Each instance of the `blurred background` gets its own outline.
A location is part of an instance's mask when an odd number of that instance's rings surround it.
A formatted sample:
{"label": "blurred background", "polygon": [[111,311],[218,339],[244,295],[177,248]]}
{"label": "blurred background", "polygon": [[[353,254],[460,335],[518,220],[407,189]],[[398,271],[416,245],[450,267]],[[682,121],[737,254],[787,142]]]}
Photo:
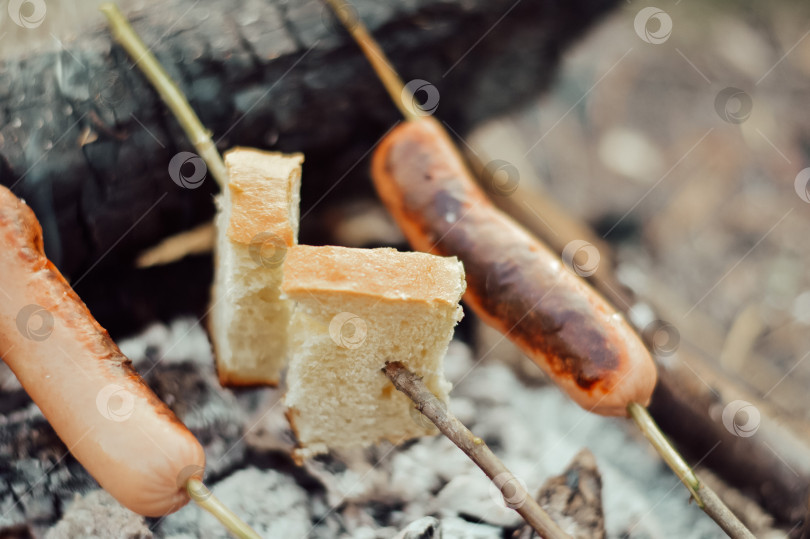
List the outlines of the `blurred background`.
{"label": "blurred background", "polygon": [[640,5],[624,5],[565,56],[558,81],[547,96],[502,120],[515,133],[508,146],[486,151],[498,155],[509,150],[524,160],[545,190],[569,212],[592,225],[598,236],[614,246],[619,278],[665,312],[667,319],[696,345],[780,407],[806,419],[810,362],[801,362],[810,348],[808,324],[808,243],[802,239],[807,226],[808,121],[806,101],[810,93],[809,6],[793,2],[759,4],[720,2],[709,5],[678,1],[661,14],[671,25],[671,33],[656,40],[654,32],[645,43],[632,26]]}

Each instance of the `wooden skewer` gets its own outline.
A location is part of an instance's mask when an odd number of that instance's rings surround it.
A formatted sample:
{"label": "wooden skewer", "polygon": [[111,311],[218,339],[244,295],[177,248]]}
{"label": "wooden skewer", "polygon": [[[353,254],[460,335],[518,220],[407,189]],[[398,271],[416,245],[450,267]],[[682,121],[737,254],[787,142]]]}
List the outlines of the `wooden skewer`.
{"label": "wooden skewer", "polygon": [[747,528],[717,495],[714,491],[699,479],[683,458],[666,438],[645,407],[637,403],[629,403],[628,408],[628,414],[669,466],[689,490],[699,507],[705,512],[732,538],[754,539],[754,535]]}
{"label": "wooden skewer", "polygon": [[433,423],[449,439],[465,453],[493,482],[499,489],[511,508],[518,512],[531,527],[542,537],[549,539],[557,539],[570,538],[526,490],[519,481],[490,449],[483,440],[467,429],[427,387],[421,378],[406,368],[400,361],[387,362],[383,372],[392,382],[396,389],[408,396],[416,405],[419,411]]}
{"label": "wooden skewer", "polygon": [[[637,403],[630,403],[627,408],[629,417],[633,419],[644,435],[688,489],[700,508],[714,520],[733,539],[752,539],[755,537],[745,526],[708,486],[701,482],[683,458],[666,438],[652,418],[646,408]],[[351,16],[352,10],[346,8],[347,4],[346,0],[325,0],[352,37],[357,42],[385,87],[394,103],[409,121],[423,121],[422,117],[407,108],[401,97],[404,89],[402,82],[383,52],[360,20]]]}
{"label": "wooden skewer", "polygon": [[398,73],[393,68],[382,50],[370,34],[364,24],[355,16],[356,12],[346,0],[326,0],[332,11],[341,23],[349,32],[361,49],[402,115],[409,120],[417,120],[421,117],[412,109],[413,103],[409,99],[410,107],[401,98],[405,86]]}
{"label": "wooden skewer", "polygon": [[260,535],[243,521],[224,504],[217,498],[213,494],[199,479],[191,477],[187,482],[186,488],[190,496],[200,507],[208,512],[216,518],[235,536],[240,539],[261,539]]}
{"label": "wooden skewer", "polygon": [[227,185],[227,170],[215,144],[212,140],[210,131],[205,128],[181,91],[132,27],[129,22],[114,3],[102,3],[99,8],[108,20],[114,38],[127,52],[147,78],[177,119],[194,147],[221,188]]}
{"label": "wooden skewer", "polygon": [[[158,91],[163,99],[175,115],[217,181],[223,186],[227,184],[227,173],[222,159],[210,137],[210,132],[204,128],[183,94],[148,49],[115,4],[105,2],[100,8],[107,18],[115,38],[138,63],[139,67]],[[261,536],[242,520],[222,502],[196,477],[192,477],[186,483],[185,487],[191,498],[200,507],[215,517],[238,539],[261,539]]]}

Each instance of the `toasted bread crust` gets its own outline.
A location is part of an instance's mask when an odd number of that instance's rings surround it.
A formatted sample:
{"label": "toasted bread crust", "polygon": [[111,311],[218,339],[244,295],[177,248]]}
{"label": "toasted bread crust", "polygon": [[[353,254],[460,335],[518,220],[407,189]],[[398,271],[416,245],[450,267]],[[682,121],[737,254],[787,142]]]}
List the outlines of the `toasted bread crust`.
{"label": "toasted bread crust", "polygon": [[304,158],[302,154],[285,154],[238,147],[227,152],[224,158],[229,175],[229,187],[231,198],[231,214],[227,233],[230,240],[237,243],[249,244],[260,234],[270,233],[279,237],[289,246],[295,243],[295,232],[290,223],[290,215],[294,185]]}
{"label": "toasted bread crust", "polygon": [[391,248],[367,249],[358,249],[330,246],[301,246],[293,246],[288,250],[284,264],[284,273],[281,290],[290,298],[315,292],[354,296],[377,297],[381,300],[439,303],[455,306],[465,287],[463,265],[454,257],[439,257],[423,253],[401,252]]}

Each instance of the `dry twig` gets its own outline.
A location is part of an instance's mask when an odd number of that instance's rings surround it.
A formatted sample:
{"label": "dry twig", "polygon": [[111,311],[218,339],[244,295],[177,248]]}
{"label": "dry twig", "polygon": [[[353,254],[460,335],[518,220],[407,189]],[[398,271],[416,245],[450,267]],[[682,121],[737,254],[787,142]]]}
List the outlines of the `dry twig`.
{"label": "dry twig", "polygon": [[[220,155],[210,137],[210,132],[206,130],[182,93],[141,39],[114,3],[104,3],[99,8],[107,18],[112,34],[136,62],[180,123],[193,144],[222,188],[227,184],[227,171]],[[258,534],[209,491],[199,478],[192,477],[187,480],[185,487],[190,497],[203,509],[215,517],[236,537],[243,539],[261,539]]]}
{"label": "dry twig", "polygon": [[636,403],[631,403],[628,407],[628,414],[634,421],[646,437],[689,490],[700,508],[708,515],[733,539],[754,539],[754,535],[750,531],[725,504],[712,489],[702,482],[665,437],[650,415],[646,408]]}
{"label": "dry twig", "polygon": [[261,536],[242,520],[217,498],[199,479],[193,477],[188,480],[186,485],[186,489],[193,500],[203,509],[208,512],[218,520],[236,537],[240,539],[261,539]]}
{"label": "dry twig", "polygon": [[400,362],[387,362],[383,371],[398,390],[406,395],[414,402],[421,413],[437,426],[439,430],[465,453],[493,482],[499,489],[510,507],[519,513],[534,530],[543,537],[553,539],[569,538],[525,489],[516,478],[480,438],[476,436],[448,411],[446,406],[429,390],[420,377],[410,371]]}
{"label": "dry twig", "polygon": [[215,144],[211,139],[211,132],[204,127],[185,96],[141,39],[114,3],[102,3],[99,8],[107,18],[114,38],[130,55],[172,112],[219,185],[223,188],[227,183],[227,170],[217,149]]}

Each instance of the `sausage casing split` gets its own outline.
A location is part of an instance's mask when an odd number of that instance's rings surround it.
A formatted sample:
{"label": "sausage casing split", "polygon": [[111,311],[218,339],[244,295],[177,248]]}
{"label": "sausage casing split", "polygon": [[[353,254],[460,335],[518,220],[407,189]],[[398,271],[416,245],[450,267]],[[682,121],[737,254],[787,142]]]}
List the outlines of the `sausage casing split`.
{"label": "sausage casing split", "polygon": [[97,322],[60,273],[44,255],[41,228],[31,209],[4,187],[0,186],[0,354],[69,450],[99,483],[124,506],[145,516],[162,516],[181,508],[189,499],[184,484],[190,476],[202,476],[205,460],[203,448],[193,435],[146,385],[106,332]]}
{"label": "sausage casing split", "polygon": [[503,333],[516,344],[583,408],[602,415],[624,416],[631,400],[647,406],[656,382],[656,368],[644,345],[622,316],[582,279],[563,265],[559,257],[491,203],[474,181],[462,158],[440,125],[432,117],[400,124],[380,143],[372,158],[372,176],[378,193],[414,248],[446,256],[456,256],[464,263],[468,286],[464,299],[483,320]]}

